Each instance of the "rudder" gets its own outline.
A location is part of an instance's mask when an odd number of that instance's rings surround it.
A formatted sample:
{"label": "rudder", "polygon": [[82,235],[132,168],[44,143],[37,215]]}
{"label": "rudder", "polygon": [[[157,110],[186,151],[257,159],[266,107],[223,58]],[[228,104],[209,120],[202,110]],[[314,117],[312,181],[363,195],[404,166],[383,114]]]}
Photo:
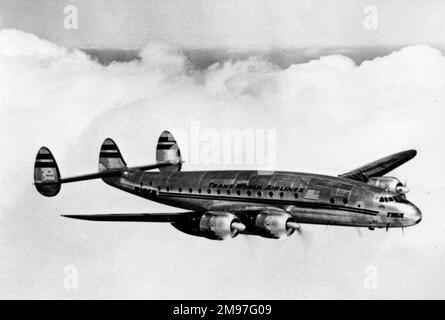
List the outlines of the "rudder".
{"label": "rudder", "polygon": [[156,159],[157,163],[168,161],[178,162],[179,163],[174,165],[158,168],[162,172],[173,172],[180,171],[182,166],[182,160],[180,150],[176,141],[172,134],[166,130],[161,133],[161,134],[158,140],[156,151]]}
{"label": "rudder", "polygon": [[37,153],[35,162],[34,167],[34,183],[38,192],[43,195],[48,197],[52,197],[58,194],[61,188],[60,177],[60,172],[55,159],[50,150],[45,147],[41,147]]}
{"label": "rudder", "polygon": [[112,139],[108,138],[104,140],[104,141],[101,147],[99,157],[99,172],[109,169],[114,169],[126,167],[127,165],[120,152],[115,142]]}

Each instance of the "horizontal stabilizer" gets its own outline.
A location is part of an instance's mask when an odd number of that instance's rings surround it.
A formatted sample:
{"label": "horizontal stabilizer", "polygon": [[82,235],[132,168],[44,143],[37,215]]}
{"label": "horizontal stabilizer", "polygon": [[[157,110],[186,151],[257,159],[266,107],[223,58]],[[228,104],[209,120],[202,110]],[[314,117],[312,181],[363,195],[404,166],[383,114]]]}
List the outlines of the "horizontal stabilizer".
{"label": "horizontal stabilizer", "polygon": [[107,214],[67,215],[61,215],[64,217],[83,220],[98,221],[121,222],[167,222],[171,223],[180,222],[184,221],[188,219],[190,215],[196,214],[196,212],[181,212],[177,213],[140,213],[118,214]]}
{"label": "horizontal stabilizer", "polygon": [[146,165],[134,167],[129,168],[133,170],[137,170],[144,171],[160,168],[158,169],[167,167],[172,166],[176,168],[177,166],[182,164],[185,161],[175,160],[170,160],[172,161],[167,161],[159,162],[155,164]]}

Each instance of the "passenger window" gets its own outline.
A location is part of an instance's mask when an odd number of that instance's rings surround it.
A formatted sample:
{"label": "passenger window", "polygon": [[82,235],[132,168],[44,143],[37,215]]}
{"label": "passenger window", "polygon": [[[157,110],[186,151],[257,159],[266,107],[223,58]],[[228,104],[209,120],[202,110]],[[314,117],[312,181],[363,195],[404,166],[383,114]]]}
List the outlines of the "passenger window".
{"label": "passenger window", "polygon": [[200,187],[198,190],[198,193],[202,193],[202,189]]}
{"label": "passenger window", "polygon": [[217,189],[217,194],[220,194],[221,192],[221,190],[219,189]]}
{"label": "passenger window", "polygon": [[238,196],[241,194],[240,190],[237,190],[236,193]]}
{"label": "passenger window", "polygon": [[193,191],[193,189],[191,188],[189,188],[189,193],[192,193]]}
{"label": "passenger window", "polygon": [[294,193],[294,198],[297,199],[298,197],[298,193]]}
{"label": "passenger window", "polygon": [[251,195],[251,191],[247,191],[247,195],[250,196]]}
{"label": "passenger window", "polygon": [[258,197],[261,197],[262,196],[262,192],[260,191],[258,191],[257,194]]}
{"label": "passenger window", "polygon": [[273,197],[273,192],[269,192],[269,196],[272,197]]}
{"label": "passenger window", "polygon": [[392,202],[394,201],[393,197],[389,197],[389,201]]}
{"label": "passenger window", "polygon": [[332,205],[335,201],[335,199],[334,198],[330,198],[330,202]]}
{"label": "passenger window", "polygon": [[231,191],[229,189],[225,192],[229,195],[231,194]]}
{"label": "passenger window", "polygon": [[182,192],[182,188],[180,186],[178,189],[178,192]]}
{"label": "passenger window", "polygon": [[280,192],[280,198],[283,198],[284,197],[284,193],[282,192]]}
{"label": "passenger window", "polygon": [[211,190],[209,189],[207,189],[207,193],[210,194],[211,192]]}
{"label": "passenger window", "polygon": [[166,187],[166,191],[168,192],[169,191],[169,187],[167,185]]}
{"label": "passenger window", "polygon": [[345,204],[349,203],[348,202],[348,201],[345,197],[343,200],[344,205]]}

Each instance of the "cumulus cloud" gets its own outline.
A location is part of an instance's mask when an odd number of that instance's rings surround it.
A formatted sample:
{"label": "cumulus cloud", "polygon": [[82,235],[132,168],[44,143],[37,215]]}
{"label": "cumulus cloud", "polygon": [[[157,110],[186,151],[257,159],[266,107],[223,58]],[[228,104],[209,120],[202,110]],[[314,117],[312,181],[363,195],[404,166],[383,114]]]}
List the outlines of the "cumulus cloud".
{"label": "cumulus cloud", "polygon": [[[445,220],[440,211],[444,177],[442,165],[445,153],[442,147],[445,92],[445,59],[439,50],[425,45],[412,46],[358,65],[345,55],[332,55],[282,69],[261,57],[223,61],[202,71],[193,66],[180,49],[161,43],[150,43],[140,50],[140,60],[102,65],[81,51],[62,47],[17,30],[0,30],[0,156],[1,176],[0,254],[2,258],[0,295],[8,297],[115,297],[124,296],[154,298],[326,298],[344,297],[385,298],[443,297],[445,279],[442,273],[445,260],[437,253],[444,244],[442,228]],[[312,236],[310,250],[306,249],[299,238],[276,242],[259,238],[237,239],[221,243],[185,236],[167,225],[89,223],[59,218],[60,212],[89,212],[166,211],[165,207],[111,189],[99,180],[64,186],[57,198],[41,198],[32,186],[32,171],[35,154],[41,145],[49,146],[57,158],[63,177],[97,170],[97,153],[103,139],[109,136],[116,140],[128,163],[136,165],[153,161],[157,136],[164,129],[179,129],[179,145],[193,122],[204,129],[247,128],[275,129],[277,133],[277,169],[338,174],[384,155],[409,148],[418,148],[419,156],[394,173],[407,180],[412,192],[409,196],[424,211],[424,222],[407,230],[404,237],[398,232],[364,232],[360,238],[354,229],[304,226]],[[379,289],[374,292],[363,288],[364,267],[375,264],[379,271]],[[68,291],[63,286],[65,265],[76,265],[79,270],[79,290]],[[231,165],[192,164],[184,169],[224,169]],[[191,152],[183,146],[183,153]]]}

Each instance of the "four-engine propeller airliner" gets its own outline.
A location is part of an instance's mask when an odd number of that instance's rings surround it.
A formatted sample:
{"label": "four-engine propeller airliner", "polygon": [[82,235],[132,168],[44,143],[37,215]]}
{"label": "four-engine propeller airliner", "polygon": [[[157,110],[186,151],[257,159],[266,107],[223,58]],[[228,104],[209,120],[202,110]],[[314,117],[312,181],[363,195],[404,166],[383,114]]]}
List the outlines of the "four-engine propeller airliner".
{"label": "four-engine propeller airliner", "polygon": [[[277,171],[268,173],[256,171],[181,171],[183,163],[178,145],[171,133],[165,130],[159,138],[156,151],[156,163],[138,167],[128,167],[114,141],[108,138],[103,142],[99,156],[99,172],[85,175],[66,178],[61,177],[56,161],[49,149],[45,147],[40,148],[36,158],[34,172],[34,183],[39,193],[48,197],[56,196],[61,188],[60,184],[99,178],[111,186],[147,199],[190,211],[173,213],[143,213],[76,215],[65,215],[65,217],[88,220],[105,221],[168,222],[179,230],[188,234],[219,240],[235,237],[239,234],[254,235],[270,238],[280,238],[291,235],[295,230],[300,230],[300,224],[319,224],[375,228],[389,228],[413,226],[421,221],[421,212],[415,205],[406,199],[407,187],[396,178],[384,175],[416,156],[416,150],[400,152],[383,158],[336,177],[316,174]],[[151,172],[156,168],[161,172]]]}

